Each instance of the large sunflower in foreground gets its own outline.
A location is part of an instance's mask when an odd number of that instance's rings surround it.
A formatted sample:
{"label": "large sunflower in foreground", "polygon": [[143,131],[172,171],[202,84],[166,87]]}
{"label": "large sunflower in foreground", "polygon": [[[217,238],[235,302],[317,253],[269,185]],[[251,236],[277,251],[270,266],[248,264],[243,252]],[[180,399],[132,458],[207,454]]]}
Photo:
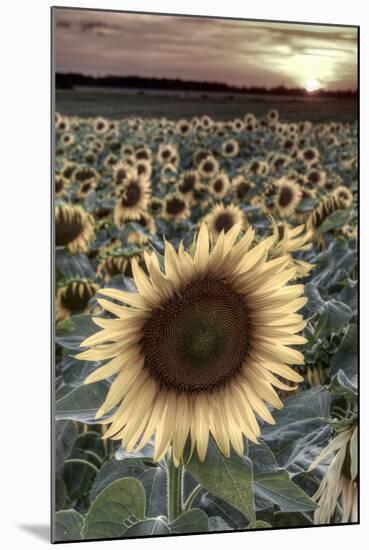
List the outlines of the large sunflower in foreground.
{"label": "large sunflower in foreground", "polygon": [[[165,245],[163,272],[157,254],[145,252],[147,276],[133,259],[132,270],[138,293],[105,288],[99,292],[108,299],[98,299],[99,305],[116,319],[94,318],[95,323],[102,329],[82,342],[82,346],[91,348],[77,355],[79,359],[95,361],[110,360],[84,380],[89,383],[116,376],[105,399],[96,416],[102,423],[111,424],[104,437],[120,440],[127,451],[140,450],[155,435],[154,460],[159,461],[171,447],[174,462],[177,466],[182,459],[185,443],[190,437],[193,451],[196,446],[200,460],[204,460],[211,434],[223,455],[229,456],[231,446],[241,455],[244,449],[243,435],[256,443],[260,432],[256,414],[272,425],[274,421],[266,402],[277,408],[284,407],[273,387],[291,389],[279,377],[295,382],[303,380],[288,364],[304,364],[303,354],[288,346],[307,342],[304,338],[296,334],[306,326],[302,316],[296,313],[306,302],[302,285],[285,286],[295,273],[295,268],[287,268],[289,256],[266,261],[275,237],[269,237],[250,250],[254,235],[252,227],[236,242],[240,229],[240,223],[221,235],[209,251],[209,236],[204,222],[188,252],[181,243],[177,252],[168,241]],[[108,418],[100,418],[109,412]]]}

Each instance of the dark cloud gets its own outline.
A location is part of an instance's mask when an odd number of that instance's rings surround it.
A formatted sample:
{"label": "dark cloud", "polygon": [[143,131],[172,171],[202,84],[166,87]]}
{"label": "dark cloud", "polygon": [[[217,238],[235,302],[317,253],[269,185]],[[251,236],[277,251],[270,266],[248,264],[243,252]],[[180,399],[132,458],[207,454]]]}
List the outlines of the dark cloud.
{"label": "dark cloud", "polygon": [[112,74],[149,76],[223,81],[239,85],[302,85],[307,78],[318,78],[327,88],[342,81],[344,87],[356,87],[357,32],[355,28],[306,25],[189,17],[159,16],[140,14],[59,9],[56,13],[56,69],[60,71],[73,71],[97,75]]}

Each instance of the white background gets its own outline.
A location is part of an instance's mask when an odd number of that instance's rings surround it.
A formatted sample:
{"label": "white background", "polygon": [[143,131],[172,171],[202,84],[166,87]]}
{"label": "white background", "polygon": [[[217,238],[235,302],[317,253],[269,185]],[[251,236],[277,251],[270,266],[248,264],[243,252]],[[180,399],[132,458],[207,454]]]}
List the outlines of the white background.
{"label": "white background", "polygon": [[[0,544],[4,548],[39,548],[48,545],[49,503],[49,467],[50,457],[49,418],[50,354],[49,350],[50,258],[49,234],[50,170],[50,0],[7,0],[1,7],[0,53],[1,57],[0,178],[1,227],[0,314],[2,329],[1,348],[1,402],[0,500],[1,514]],[[369,19],[363,0],[340,2],[316,0],[258,0],[252,3],[229,0],[223,3],[206,0],[144,1],[87,0],[71,2],[60,0],[60,5],[195,14],[331,23],[360,24],[362,68],[361,77],[361,214],[361,282],[362,320],[361,401],[361,526],[350,526],[225,534],[219,535],[89,543],[89,546],[73,544],[68,548],[109,548],[121,546],[138,549],[163,549],[208,546],[241,548],[245,547],[299,549],[332,547],[362,549],[369,536],[368,459],[368,355],[366,351],[369,323],[368,312],[368,192],[368,150],[369,90],[368,83]]]}

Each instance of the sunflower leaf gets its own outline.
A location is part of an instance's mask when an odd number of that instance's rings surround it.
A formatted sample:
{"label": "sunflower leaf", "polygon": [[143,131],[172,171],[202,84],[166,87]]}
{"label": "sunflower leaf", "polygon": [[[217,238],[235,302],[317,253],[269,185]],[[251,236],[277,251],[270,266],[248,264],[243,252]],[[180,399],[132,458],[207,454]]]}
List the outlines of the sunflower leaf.
{"label": "sunflower leaf", "polygon": [[70,541],[74,541],[81,540],[81,531],[83,524],[83,516],[75,510],[71,509],[69,510],[64,510],[56,512],[54,521],[54,525],[53,542]]}
{"label": "sunflower leaf", "polygon": [[205,512],[198,508],[194,508],[183,513],[170,524],[170,531],[174,534],[194,533],[209,532],[209,520]]}
{"label": "sunflower leaf", "polygon": [[284,470],[272,473],[261,473],[255,475],[254,482],[258,489],[259,495],[278,507],[283,511],[287,512],[308,511],[316,509],[317,505],[304,491],[289,479],[288,473]]}
{"label": "sunflower leaf", "polygon": [[171,533],[170,529],[164,518],[158,517],[159,518],[148,519],[138,522],[134,525],[128,528],[124,533],[124,537],[143,537],[165,535],[170,535]]}
{"label": "sunflower leaf", "polygon": [[222,455],[213,441],[209,440],[208,450],[204,462],[200,462],[198,456],[194,453],[190,461],[185,466],[192,476],[204,486],[209,491],[213,494],[227,501],[241,512],[251,521],[255,521],[252,462],[246,457],[240,457],[232,451],[231,456],[228,458]]}
{"label": "sunflower leaf", "polygon": [[96,332],[97,328],[90,315],[74,315],[67,319],[58,323],[56,327],[55,340],[57,344],[70,350],[76,350],[81,351],[80,344],[89,336],[90,336]]}
{"label": "sunflower leaf", "polygon": [[87,512],[82,532],[83,539],[91,539],[120,537],[124,533],[133,525],[139,521],[144,519],[145,513],[145,492],[141,483],[137,480],[133,478],[123,478],[112,483],[105,488],[96,498]]}
{"label": "sunflower leaf", "polygon": [[98,423],[95,417],[97,411],[105,399],[108,389],[108,384],[105,382],[97,382],[97,383],[80,386],[74,389],[69,393],[57,401],[55,405],[55,418],[58,420],[63,420],[68,419],[90,424]]}

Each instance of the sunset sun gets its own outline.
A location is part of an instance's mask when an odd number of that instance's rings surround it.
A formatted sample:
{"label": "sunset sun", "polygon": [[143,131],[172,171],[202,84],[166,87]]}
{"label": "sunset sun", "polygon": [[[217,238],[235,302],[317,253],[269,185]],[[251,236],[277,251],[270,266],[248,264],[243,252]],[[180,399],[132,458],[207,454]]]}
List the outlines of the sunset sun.
{"label": "sunset sun", "polygon": [[321,84],[319,80],[315,79],[307,79],[304,85],[305,90],[309,92],[313,92],[321,88]]}

